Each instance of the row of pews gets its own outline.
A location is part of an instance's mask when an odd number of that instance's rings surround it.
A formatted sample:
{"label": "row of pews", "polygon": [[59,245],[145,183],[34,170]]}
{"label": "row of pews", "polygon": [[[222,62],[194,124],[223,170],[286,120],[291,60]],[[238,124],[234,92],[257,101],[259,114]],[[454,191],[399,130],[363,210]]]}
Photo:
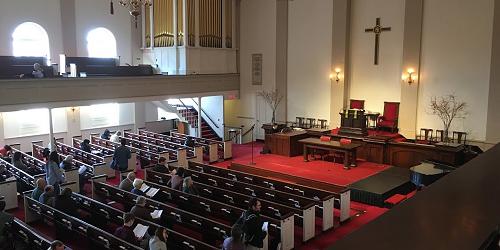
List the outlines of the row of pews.
{"label": "row of pews", "polygon": [[[118,178],[123,179],[130,171],[136,171],[136,162],[148,162],[144,165],[138,164],[144,171],[144,183],[148,188],[144,190],[147,195],[147,208],[163,211],[160,219],[146,218],[136,219],[136,223],[148,226],[150,236],[158,226],[167,227],[171,235],[168,244],[172,249],[219,249],[224,239],[230,235],[231,227],[247,208],[248,201],[253,197],[258,197],[262,204],[261,213],[265,221],[269,222],[268,236],[265,240],[265,249],[293,249],[299,241],[305,242],[319,235],[324,231],[333,229],[335,225],[334,209],[340,209],[340,223],[349,219],[350,199],[350,192],[348,188],[323,183],[247,166],[234,164],[228,169],[221,168],[203,163],[204,155],[209,159],[215,151],[218,160],[221,156],[219,144],[198,142],[192,147],[185,146],[180,136],[166,136],[149,132],[142,129],[136,134],[126,130],[122,136],[133,153],[128,170],[120,172]],[[37,178],[44,177],[41,154],[44,148],[41,142],[32,142],[32,155],[23,153],[23,160],[28,167],[43,170],[39,175],[31,175],[24,170],[16,169],[12,164],[2,161],[15,176],[18,184],[22,183],[21,193],[24,194],[25,217],[28,224],[43,220],[50,221],[55,225],[88,239],[95,247],[113,249],[138,249],[137,246],[122,241],[109,233],[122,224],[122,217],[135,203],[138,196],[106,183],[106,179],[115,176],[115,171],[109,168],[114,149],[120,145],[91,134],[90,140],[91,154],[80,149],[83,140],[81,136],[73,137],[70,146],[61,140],[57,140],[55,147],[61,157],[72,155],[75,168],[65,172],[68,183],[63,184],[75,191],[71,197],[81,210],[78,216],[69,215],[52,207],[44,205],[30,198],[31,191]],[[189,194],[173,189],[167,184],[171,178],[170,174],[153,171],[152,167],[161,156],[169,159],[168,166],[172,171],[175,167],[183,167],[187,175],[191,176],[198,190],[198,195]],[[71,171],[77,171],[80,166],[85,166],[92,176],[92,198],[77,194],[79,185],[78,171],[75,176]],[[316,221],[321,222],[321,228],[316,228]],[[156,188],[156,192],[147,192]],[[299,228],[301,234],[295,234]]]}

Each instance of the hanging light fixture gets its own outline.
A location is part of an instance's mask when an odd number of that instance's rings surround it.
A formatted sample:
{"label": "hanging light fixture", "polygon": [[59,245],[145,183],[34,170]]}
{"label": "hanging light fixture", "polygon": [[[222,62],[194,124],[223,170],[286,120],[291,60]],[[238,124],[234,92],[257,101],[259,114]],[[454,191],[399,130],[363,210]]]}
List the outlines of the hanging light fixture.
{"label": "hanging light fixture", "polygon": [[141,14],[142,6],[148,7],[152,6],[152,0],[120,0],[119,3],[124,7],[129,9],[129,11],[130,15],[134,17],[135,23],[136,29],[137,27],[137,20],[139,15]]}

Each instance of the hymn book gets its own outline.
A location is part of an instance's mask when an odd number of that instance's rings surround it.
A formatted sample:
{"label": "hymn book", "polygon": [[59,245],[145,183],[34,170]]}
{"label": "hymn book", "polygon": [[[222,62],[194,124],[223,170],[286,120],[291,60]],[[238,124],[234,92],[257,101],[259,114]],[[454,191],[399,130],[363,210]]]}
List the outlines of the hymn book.
{"label": "hymn book", "polygon": [[142,238],[145,234],[147,231],[149,227],[150,226],[145,226],[139,223],[138,223],[134,229],[133,231],[136,237],[138,238]]}
{"label": "hymn book", "polygon": [[149,186],[147,184],[143,183],[140,189],[142,192],[146,192],[147,189],[148,191]]}
{"label": "hymn book", "polygon": [[156,219],[160,218],[163,211],[164,210],[157,210],[153,211],[152,213],[150,213],[152,218],[155,219]]}
{"label": "hymn book", "polygon": [[159,190],[160,189],[151,187],[146,194],[147,196],[152,197],[155,195],[156,195],[156,194]]}

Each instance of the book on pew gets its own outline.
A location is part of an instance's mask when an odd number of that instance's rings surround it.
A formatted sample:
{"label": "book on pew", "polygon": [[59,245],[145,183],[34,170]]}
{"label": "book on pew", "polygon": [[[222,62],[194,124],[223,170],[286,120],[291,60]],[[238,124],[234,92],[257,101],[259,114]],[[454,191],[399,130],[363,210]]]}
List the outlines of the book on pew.
{"label": "book on pew", "polygon": [[157,188],[155,188],[151,187],[146,194],[147,196],[152,197],[158,193],[159,189]]}
{"label": "book on pew", "polygon": [[263,223],[262,230],[263,231],[267,232],[268,230],[268,222],[267,221]]}
{"label": "book on pew", "polygon": [[142,192],[146,192],[147,189],[148,191],[149,186],[147,184],[143,183],[140,189]]}
{"label": "book on pew", "polygon": [[133,231],[136,237],[138,238],[142,238],[145,234],[147,231],[149,227],[150,226],[145,226],[139,223],[138,223],[134,229]]}
{"label": "book on pew", "polygon": [[163,211],[164,210],[157,210],[153,211],[152,213],[150,213],[153,219],[157,219],[160,218]]}

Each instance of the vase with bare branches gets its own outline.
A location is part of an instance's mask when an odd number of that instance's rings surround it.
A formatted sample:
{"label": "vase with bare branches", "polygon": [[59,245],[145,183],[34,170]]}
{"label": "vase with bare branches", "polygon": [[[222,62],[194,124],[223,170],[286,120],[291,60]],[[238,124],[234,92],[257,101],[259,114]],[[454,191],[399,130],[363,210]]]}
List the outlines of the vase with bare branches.
{"label": "vase with bare branches", "polygon": [[276,90],[272,91],[264,91],[266,90],[257,92],[257,95],[262,97],[267,104],[269,105],[272,110],[272,119],[271,123],[274,124],[276,123],[276,110],[283,98],[283,95]]}
{"label": "vase with bare branches", "polygon": [[465,118],[467,114],[466,110],[467,104],[464,102],[459,100],[455,95],[450,94],[438,97],[435,96],[431,97],[430,106],[431,113],[439,117],[443,123],[444,137],[444,142],[449,142],[449,134],[448,136],[449,129],[452,123],[455,118]]}

